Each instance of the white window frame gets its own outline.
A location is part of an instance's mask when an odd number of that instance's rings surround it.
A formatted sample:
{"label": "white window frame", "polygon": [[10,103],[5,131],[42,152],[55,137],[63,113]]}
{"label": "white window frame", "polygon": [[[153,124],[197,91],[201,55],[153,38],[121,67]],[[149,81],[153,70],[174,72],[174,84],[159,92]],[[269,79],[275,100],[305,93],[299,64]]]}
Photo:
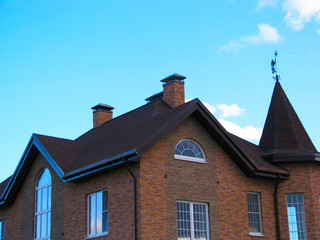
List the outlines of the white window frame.
{"label": "white window frame", "polygon": [[[286,194],[287,212],[288,220],[288,224],[289,234],[290,240],[307,240],[307,230],[305,212],[304,202],[304,198],[303,193],[289,193],[291,194]],[[288,197],[290,196],[292,197],[296,195],[297,196],[301,196],[302,202],[298,202],[290,203],[288,201]],[[302,219],[299,223],[297,217],[298,213],[300,215],[299,218]],[[299,237],[299,233],[300,233],[304,233],[304,236]],[[296,209],[300,209],[303,211],[301,212],[297,212]],[[299,227],[301,228],[302,231],[299,231]],[[300,207],[296,207],[299,205],[300,203]]]}
{"label": "white window frame", "polygon": [[0,240],[4,240],[5,238],[5,221],[3,220],[1,221],[0,222]]}
{"label": "white window frame", "polygon": [[[260,197],[260,193],[256,192],[247,192],[247,196],[248,212],[249,231],[249,235],[252,236],[263,236],[262,219],[261,206]],[[257,204],[258,208],[258,212],[250,212],[249,207],[249,195],[257,196],[257,202],[254,204]],[[251,231],[251,227],[250,216],[251,216],[254,215],[258,216],[259,225],[260,231]]]}
{"label": "white window frame", "polygon": [[[88,239],[103,236],[108,235],[109,231],[109,202],[108,189],[105,189],[100,191],[87,195],[87,231]],[[106,212],[108,221],[107,223],[108,229],[106,232],[97,233],[97,194],[100,193],[102,194],[102,198],[101,203],[102,204],[101,209],[101,215],[103,218],[103,213]],[[94,226],[95,229],[94,233],[90,233],[90,225],[91,221],[90,216],[90,200],[89,200],[91,196],[94,196],[95,202],[94,207],[95,205],[94,215],[95,213]],[[107,209],[105,210],[103,210],[103,203],[104,199],[103,198],[103,193],[106,192],[107,194],[107,204],[106,202]]]}
{"label": "white window frame", "polygon": [[[194,220],[194,216],[193,205],[196,204],[202,205],[205,206],[206,216],[206,221],[207,239],[205,240],[210,240],[210,236],[209,221],[208,203],[199,202],[185,201],[179,201],[181,200],[177,201],[177,204],[180,203],[188,204],[189,205],[190,219],[191,237],[190,240],[194,240],[195,239],[194,232],[195,234]],[[179,230],[178,227],[177,225],[177,227],[177,235]],[[176,222],[178,223],[178,216]],[[177,211],[178,213],[178,208]]]}
{"label": "white window frame", "polygon": [[195,162],[203,163],[207,163],[205,155],[203,150],[199,144],[193,140],[189,139],[184,139],[180,141],[179,141],[177,145],[175,147],[174,151],[175,151],[177,147],[181,142],[185,141],[189,141],[196,145],[199,149],[200,150],[203,157],[203,158],[192,157],[178,154],[174,154],[174,158],[180,160],[190,161]]}
{"label": "white window frame", "polygon": [[[49,170],[50,169],[43,169],[40,174],[39,174],[36,182],[35,193],[35,209],[34,230],[34,239],[37,240],[47,240],[51,239],[51,211],[52,185],[52,181],[51,174]],[[46,222],[45,231],[49,233],[45,236],[41,238],[41,231],[43,230],[42,226],[42,222],[40,218],[40,236],[37,237],[37,217],[43,215],[47,216],[46,217]],[[38,187],[38,183],[41,178],[46,170],[49,172],[50,176],[50,183],[48,184],[42,185]],[[43,210],[41,209],[42,207],[43,199],[42,192],[45,188],[47,192],[47,200],[46,198],[47,209]],[[38,203],[39,205],[38,198],[38,192],[41,192],[40,201],[40,210],[38,213]]]}

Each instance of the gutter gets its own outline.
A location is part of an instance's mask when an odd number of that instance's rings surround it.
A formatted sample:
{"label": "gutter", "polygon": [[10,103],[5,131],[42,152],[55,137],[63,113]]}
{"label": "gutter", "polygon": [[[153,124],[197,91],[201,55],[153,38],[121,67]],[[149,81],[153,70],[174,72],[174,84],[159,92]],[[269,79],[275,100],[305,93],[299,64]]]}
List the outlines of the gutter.
{"label": "gutter", "polygon": [[128,163],[128,159],[123,158],[123,163],[125,167],[126,167],[133,179],[134,184],[133,185],[134,209],[134,239],[137,240],[137,222],[137,182],[136,177],[132,171],[128,166],[127,161]]}
{"label": "gutter", "polygon": [[120,166],[123,164],[123,159],[126,158],[128,162],[129,161],[133,161],[137,162],[136,149],[134,149],[120,154],[100,161],[87,166],[68,173],[64,176],[62,178],[63,181],[66,182],[77,180],[91,175],[97,172],[115,167]]}

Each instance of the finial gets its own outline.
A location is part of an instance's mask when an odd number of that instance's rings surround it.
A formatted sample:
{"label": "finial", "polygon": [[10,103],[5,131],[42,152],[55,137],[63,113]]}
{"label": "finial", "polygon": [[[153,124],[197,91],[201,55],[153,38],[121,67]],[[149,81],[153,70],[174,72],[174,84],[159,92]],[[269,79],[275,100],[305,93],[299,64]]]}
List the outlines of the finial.
{"label": "finial", "polygon": [[280,75],[277,74],[277,66],[276,64],[277,54],[278,56],[277,51],[275,51],[274,54],[275,55],[274,59],[271,60],[271,66],[272,74],[275,74],[275,76],[273,76],[274,80],[276,80],[277,83],[280,79]]}

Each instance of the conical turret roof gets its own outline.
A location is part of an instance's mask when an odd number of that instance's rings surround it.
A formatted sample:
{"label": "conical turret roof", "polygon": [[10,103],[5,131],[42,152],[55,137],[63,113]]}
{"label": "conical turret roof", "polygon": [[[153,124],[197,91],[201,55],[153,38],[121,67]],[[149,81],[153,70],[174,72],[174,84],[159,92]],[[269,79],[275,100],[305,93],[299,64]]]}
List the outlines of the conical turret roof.
{"label": "conical turret roof", "polygon": [[280,82],[276,81],[267,117],[260,142],[259,146],[264,152],[264,156],[274,161],[274,158],[284,157],[288,160],[291,156],[292,160],[295,156],[295,161],[306,160],[305,156],[314,155],[317,151],[303,126],[299,118],[282,88]]}

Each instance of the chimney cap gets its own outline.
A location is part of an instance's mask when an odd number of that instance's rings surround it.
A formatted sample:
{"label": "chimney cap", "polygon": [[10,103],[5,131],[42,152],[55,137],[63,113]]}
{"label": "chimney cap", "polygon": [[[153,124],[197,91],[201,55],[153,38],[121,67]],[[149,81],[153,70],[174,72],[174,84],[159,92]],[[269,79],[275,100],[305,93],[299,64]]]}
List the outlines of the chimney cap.
{"label": "chimney cap", "polygon": [[161,82],[164,82],[164,84],[169,84],[171,82],[176,81],[183,82],[183,81],[186,77],[176,73],[173,74],[161,80]]}
{"label": "chimney cap", "polygon": [[111,106],[106,104],[100,103],[99,104],[91,108],[92,109],[95,111],[102,110],[111,111],[115,108]]}

